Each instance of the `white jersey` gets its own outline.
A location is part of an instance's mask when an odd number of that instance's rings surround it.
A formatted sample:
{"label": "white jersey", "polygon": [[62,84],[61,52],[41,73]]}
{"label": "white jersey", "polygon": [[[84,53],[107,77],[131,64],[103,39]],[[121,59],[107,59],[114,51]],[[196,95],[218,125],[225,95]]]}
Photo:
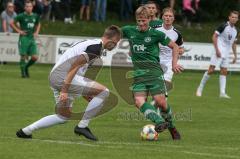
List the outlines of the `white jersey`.
{"label": "white jersey", "polygon": [[236,30],[235,26],[232,26],[228,23],[230,22],[226,22],[221,25],[216,29],[215,33],[218,34],[217,43],[217,45],[221,53],[221,55],[223,58],[228,57],[232,47],[232,45],[236,39],[237,37],[237,28]]}
{"label": "white jersey", "polygon": [[84,75],[87,70],[89,63],[94,59],[101,56],[103,50],[102,41],[99,39],[95,39],[93,40],[88,40],[80,42],[75,43],[72,47],[66,50],[66,51],[60,58],[52,69],[50,74],[52,74],[54,72],[58,72],[58,76],[59,75],[63,78],[65,78],[70,69],[72,65],[80,55],[84,55],[86,58],[88,62],[84,65],[78,70],[77,75],[84,76]]}
{"label": "white jersey", "polygon": [[[182,46],[183,44],[183,40],[181,35],[179,31],[177,31],[172,25],[172,28],[168,30],[166,29],[162,26],[158,28],[155,28],[160,31],[165,33],[169,38],[179,46]],[[160,62],[163,61],[172,61],[172,49],[167,46],[160,45]]]}

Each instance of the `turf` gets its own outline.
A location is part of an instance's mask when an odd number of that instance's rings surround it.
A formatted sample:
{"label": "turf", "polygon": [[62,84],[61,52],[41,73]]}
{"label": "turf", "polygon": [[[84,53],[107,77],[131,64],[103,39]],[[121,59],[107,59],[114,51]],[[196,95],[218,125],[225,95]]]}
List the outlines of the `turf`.
{"label": "turf", "polygon": [[[128,104],[120,97],[118,97],[118,104],[113,110],[91,121],[90,127],[95,134],[99,138],[99,142],[92,142],[78,136],[74,135],[73,130],[78,121],[69,121],[68,123],[35,132],[32,140],[25,140],[16,138],[15,134],[16,130],[41,118],[54,112],[54,102],[52,93],[48,83],[48,74],[51,69],[51,65],[36,65],[31,68],[31,79],[21,79],[18,66],[14,64],[10,65],[0,65],[0,159],[28,158],[43,159],[49,158],[53,159],[98,158],[145,158],[184,159],[188,158],[195,159],[209,158],[236,159],[240,157],[239,118],[240,110],[239,103],[240,89],[239,74],[233,74],[228,77],[227,92],[233,99],[219,99],[218,94],[219,90],[218,85],[218,75],[216,74],[211,77],[201,98],[195,97],[195,91],[203,72],[186,72],[176,76],[174,80],[174,89],[170,94],[169,101],[175,113],[176,124],[182,135],[182,140],[176,142],[172,141],[167,131],[160,134],[159,141],[153,142],[140,140],[140,131],[143,126],[150,122],[143,119],[134,106]],[[119,77],[119,82],[112,82],[109,68],[103,68],[98,76],[97,80],[107,86],[114,94],[118,94],[116,88],[120,88],[116,85],[122,83]],[[78,100],[75,105],[75,111],[81,110],[86,103],[82,100]]]}

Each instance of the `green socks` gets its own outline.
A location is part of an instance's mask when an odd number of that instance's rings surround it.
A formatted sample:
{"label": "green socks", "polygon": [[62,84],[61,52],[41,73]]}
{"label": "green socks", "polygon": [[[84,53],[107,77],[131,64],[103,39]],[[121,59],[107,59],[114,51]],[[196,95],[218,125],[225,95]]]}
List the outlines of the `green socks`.
{"label": "green socks", "polygon": [[173,123],[173,114],[170,106],[168,104],[167,106],[167,110],[165,111],[161,110],[162,117],[167,121],[169,122],[169,126],[170,128],[174,128],[175,127]]}
{"label": "green socks", "polygon": [[146,118],[150,120],[156,124],[163,123],[164,121],[164,120],[161,116],[157,114],[156,109],[156,108],[149,103],[146,102],[141,106],[140,110],[145,116]]}
{"label": "green socks", "polygon": [[25,69],[24,71],[25,67],[26,63],[25,64],[25,59],[20,59],[19,66],[20,64],[21,74],[23,78],[25,75]]}
{"label": "green socks", "polygon": [[26,68],[30,67],[32,65],[37,61],[35,60],[30,59],[26,65]]}

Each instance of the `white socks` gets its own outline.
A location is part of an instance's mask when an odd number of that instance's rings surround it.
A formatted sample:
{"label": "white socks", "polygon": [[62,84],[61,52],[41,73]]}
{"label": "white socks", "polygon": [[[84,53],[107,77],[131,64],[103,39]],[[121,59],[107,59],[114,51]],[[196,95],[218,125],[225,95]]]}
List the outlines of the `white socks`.
{"label": "white socks", "polygon": [[[78,126],[83,128],[88,126],[89,123],[92,118],[96,116],[96,115],[101,109],[105,100],[109,95],[109,91],[110,90],[106,89],[100,93],[91,100],[88,105],[86,109],[82,119],[79,123]],[[44,117],[28,126],[22,129],[25,134],[27,135],[31,135],[33,131],[43,128],[46,128],[54,125],[61,124],[65,123],[68,119],[60,115],[54,114],[52,115],[51,115]]]}
{"label": "white socks", "polygon": [[203,76],[199,86],[198,89],[200,89],[200,91],[202,91],[206,83],[210,76],[210,74],[209,76],[207,71],[206,71]]}
{"label": "white socks", "polygon": [[67,118],[64,117],[56,114],[52,115],[51,115],[44,117],[41,119],[26,127],[22,129],[25,134],[27,135],[31,135],[33,131],[37,130],[38,129],[49,127],[54,125],[61,124],[67,121]]}
{"label": "white socks", "polygon": [[225,94],[226,84],[226,76],[224,75],[220,75],[219,78],[220,92],[220,94]]}
{"label": "white socks", "polygon": [[96,96],[89,102],[84,114],[82,120],[79,122],[78,127],[83,128],[87,127],[90,121],[90,119],[91,119],[96,116],[96,115],[101,109],[105,100],[109,95],[109,91],[110,90],[106,89],[100,93]]}

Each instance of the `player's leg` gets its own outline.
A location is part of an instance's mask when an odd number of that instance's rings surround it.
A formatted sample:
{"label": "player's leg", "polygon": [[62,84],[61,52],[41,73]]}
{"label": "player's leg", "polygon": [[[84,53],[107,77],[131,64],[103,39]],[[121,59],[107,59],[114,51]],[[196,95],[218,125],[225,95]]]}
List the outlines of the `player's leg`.
{"label": "player's leg", "polygon": [[196,92],[196,96],[200,97],[202,96],[202,92],[206,83],[210,77],[210,75],[214,72],[216,65],[217,65],[221,62],[222,58],[218,58],[214,53],[211,58],[210,65],[208,69],[209,70],[205,72],[198,87]]}
{"label": "player's leg", "polygon": [[32,138],[32,133],[37,130],[40,129],[45,128],[59,124],[62,124],[66,122],[69,118],[71,114],[72,103],[73,101],[73,97],[68,97],[67,104],[69,105],[66,105],[60,104],[59,96],[59,92],[57,89],[53,89],[53,91],[56,103],[56,114],[49,115],[45,117],[44,117],[37,121],[18,131],[17,131],[16,135],[21,138]]}
{"label": "player's leg", "polygon": [[77,88],[73,90],[78,90],[77,92],[78,94],[76,95],[80,95],[80,94],[85,97],[88,97],[89,102],[85,111],[83,115],[82,119],[79,123],[75,128],[74,131],[76,134],[83,135],[87,138],[93,140],[97,140],[97,139],[92,133],[88,127],[90,120],[96,116],[101,110],[103,106],[105,101],[109,95],[109,90],[104,86],[96,82],[84,77],[79,76],[75,76],[75,77],[73,80],[73,86]]}
{"label": "player's leg", "polygon": [[25,60],[26,61],[28,56],[27,55],[27,50],[26,43],[24,39],[25,38],[20,38],[18,42],[18,47],[20,56],[20,60],[19,65],[20,65],[21,77],[24,78],[26,77],[25,73],[25,69],[24,71],[26,64]]}
{"label": "player's leg", "polygon": [[143,82],[139,83],[133,83],[132,88],[135,104],[135,106],[139,109],[141,113],[143,113],[146,118],[152,121],[156,125],[160,125],[165,124],[165,122],[161,115],[157,113],[157,108],[156,110],[155,106],[154,106],[147,102],[147,98],[148,92],[149,91],[146,84],[144,84],[149,82]]}
{"label": "player's leg", "polygon": [[29,67],[33,65],[37,60],[38,58],[38,54],[37,47],[36,43],[34,39],[28,39],[30,40],[29,44],[30,42],[29,49],[29,54],[31,57],[25,67],[25,73],[28,78],[29,76]]}
{"label": "player's leg", "polygon": [[173,75],[174,74],[172,70],[172,61],[170,61],[166,63],[167,70],[165,71],[163,77],[164,75],[165,84],[167,89],[167,93],[168,92],[173,89],[173,85],[172,81]]}
{"label": "player's leg", "polygon": [[157,113],[157,109],[152,105],[146,101],[146,93],[144,92],[135,92],[134,94],[134,98],[136,107],[140,110],[141,114],[142,112],[146,118],[150,120],[154,123],[155,123],[155,127],[158,127],[157,131],[160,132],[167,128],[164,127],[167,127],[167,122],[166,124],[163,118],[162,118],[160,114]]}
{"label": "player's leg", "polygon": [[224,58],[220,66],[220,74],[219,79],[220,93],[220,97],[223,98],[228,98],[228,99],[231,97],[226,94],[226,78],[228,71],[227,73],[227,68],[229,64],[229,63],[228,59]]}
{"label": "player's leg", "polygon": [[168,125],[156,125],[155,129],[158,131],[162,129],[163,130],[167,128],[168,128],[171,134],[173,139],[175,140],[179,140],[181,138],[180,134],[177,130],[173,122],[173,116],[171,108],[167,103],[167,101],[166,97],[167,91],[165,83],[163,79],[164,78],[159,78],[152,82],[150,86],[149,84],[149,88],[151,95],[152,95],[154,100],[156,104],[160,109],[161,110],[161,114],[164,120],[167,124]]}

